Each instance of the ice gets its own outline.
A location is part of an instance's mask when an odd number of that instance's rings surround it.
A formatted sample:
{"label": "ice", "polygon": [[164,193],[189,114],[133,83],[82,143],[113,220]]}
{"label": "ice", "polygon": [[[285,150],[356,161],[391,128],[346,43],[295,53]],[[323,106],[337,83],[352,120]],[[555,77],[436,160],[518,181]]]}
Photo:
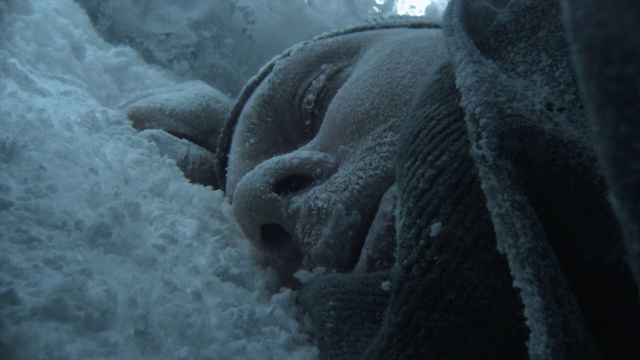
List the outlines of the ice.
{"label": "ice", "polygon": [[436,222],[432,224],[430,228],[430,234],[429,232],[430,237],[435,237],[439,235],[442,229],[442,223],[440,222]]}
{"label": "ice", "polygon": [[293,290],[277,290],[274,272],[261,267],[247,242],[243,240],[220,192],[187,182],[173,160],[162,155],[155,144],[135,131],[118,105],[140,92],[175,84],[177,77],[157,66],[148,65],[131,47],[109,45],[94,30],[84,11],[71,0],[43,1],[0,1],[0,254],[0,357],[6,359],[255,359],[269,358],[314,359],[318,352],[302,328]]}
{"label": "ice", "polygon": [[391,289],[391,282],[389,281],[385,281],[381,283],[381,288],[386,292],[390,291]]}

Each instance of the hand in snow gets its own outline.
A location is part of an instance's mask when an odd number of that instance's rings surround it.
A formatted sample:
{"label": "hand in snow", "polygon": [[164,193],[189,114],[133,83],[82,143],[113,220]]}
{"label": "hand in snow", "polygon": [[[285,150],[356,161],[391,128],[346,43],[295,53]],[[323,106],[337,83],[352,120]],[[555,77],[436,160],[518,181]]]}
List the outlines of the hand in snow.
{"label": "hand in snow", "polygon": [[122,105],[132,123],[134,128],[140,131],[142,135],[156,143],[162,153],[174,159],[187,178],[193,182],[218,187],[214,166],[214,156],[219,132],[230,109],[232,104],[229,98],[217,90],[200,81],[188,81],[171,87],[154,90],[143,94]]}
{"label": "hand in snow", "polygon": [[395,200],[393,187],[396,170],[396,139],[403,120],[424,83],[448,58],[442,32],[433,25],[422,28],[375,29],[318,39],[293,48],[264,68],[266,72],[256,77],[261,83],[249,85],[250,93],[234,109],[240,109],[230,142],[225,191],[232,204],[233,213],[248,240],[263,252],[285,281],[295,285],[292,275],[298,269],[310,271],[319,267],[340,272],[374,272],[391,268],[395,261]]}

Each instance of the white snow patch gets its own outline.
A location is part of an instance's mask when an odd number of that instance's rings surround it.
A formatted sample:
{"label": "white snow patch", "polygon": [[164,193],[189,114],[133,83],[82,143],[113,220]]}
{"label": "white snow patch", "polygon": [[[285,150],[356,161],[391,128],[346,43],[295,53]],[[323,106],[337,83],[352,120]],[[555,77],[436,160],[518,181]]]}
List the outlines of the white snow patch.
{"label": "white snow patch", "polygon": [[292,275],[301,282],[299,283],[305,284],[323,274],[327,271],[325,267],[316,267],[311,271],[303,270],[299,270]]}
{"label": "white snow patch", "polygon": [[0,349],[3,358],[30,359],[314,359],[319,352],[302,332],[293,291],[286,290],[273,294],[274,275],[251,260],[251,248],[241,237],[221,193],[186,181],[172,160],[160,155],[156,146],[136,133],[116,105],[141,91],[175,83],[167,72],[146,64],[130,48],[110,46],[94,32],[83,10],[72,0],[40,1],[0,1],[0,242]]}
{"label": "white snow patch", "polygon": [[438,236],[442,229],[442,224],[441,222],[437,222],[433,224],[432,224],[430,228],[430,234],[428,234],[432,237],[434,237]]}
{"label": "white snow patch", "polygon": [[381,283],[381,288],[385,291],[387,292],[391,290],[391,282],[389,281],[383,281],[385,282]]}

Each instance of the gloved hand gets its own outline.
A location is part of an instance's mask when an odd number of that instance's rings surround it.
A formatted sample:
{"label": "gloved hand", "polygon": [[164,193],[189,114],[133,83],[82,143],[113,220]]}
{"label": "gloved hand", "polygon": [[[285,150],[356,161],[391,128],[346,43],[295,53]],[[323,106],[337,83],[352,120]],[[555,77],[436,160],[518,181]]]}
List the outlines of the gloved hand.
{"label": "gloved hand", "polygon": [[134,128],[140,131],[143,136],[156,143],[162,153],[175,160],[178,166],[189,180],[196,183],[218,187],[218,183],[214,165],[215,152],[220,130],[232,105],[232,100],[219,91],[200,81],[188,81],[174,86],[155,90],[142,94],[122,105]]}

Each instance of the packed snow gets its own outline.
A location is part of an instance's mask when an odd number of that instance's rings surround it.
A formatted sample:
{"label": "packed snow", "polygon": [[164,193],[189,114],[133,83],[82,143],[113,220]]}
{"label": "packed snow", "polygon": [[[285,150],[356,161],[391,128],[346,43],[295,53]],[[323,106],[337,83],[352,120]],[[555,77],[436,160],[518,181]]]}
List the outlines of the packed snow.
{"label": "packed snow", "polygon": [[277,290],[273,273],[261,266],[234,223],[221,192],[187,182],[172,160],[161,156],[155,144],[138,135],[118,106],[139,92],[175,83],[173,75],[147,63],[130,47],[109,45],[96,33],[83,10],[71,0],[41,1],[0,1],[0,75],[0,317],[0,352],[3,359],[147,359],[315,358],[318,352],[302,327],[292,290]]}
{"label": "packed snow", "polygon": [[[136,132],[120,106],[141,93],[202,75],[206,82],[225,72],[228,77],[211,82],[231,97],[261,61],[301,38],[288,38],[261,52],[259,57],[244,64],[238,60],[243,54],[228,55],[229,47],[213,57],[215,72],[193,58],[181,62],[179,52],[153,50],[155,58],[132,44],[105,39],[105,31],[98,32],[83,8],[106,3],[95,1],[2,0],[0,4],[0,355],[1,359],[312,359],[319,355],[303,318],[295,306],[295,291],[277,288],[274,271],[264,268],[234,222],[221,192],[188,182],[172,160],[162,154],[154,143]],[[128,22],[128,26],[153,26],[181,16],[203,23],[202,13],[186,6],[167,6],[164,12],[152,11],[151,1],[142,2],[149,12],[145,22]],[[175,22],[177,42],[192,51],[201,41],[204,33],[211,40],[216,34]],[[343,20],[325,11],[312,31],[323,31]],[[111,13],[117,20],[128,11],[127,1],[109,1],[120,13]],[[123,28],[111,36],[137,36],[140,29]],[[248,13],[246,1],[231,1],[240,13]],[[236,44],[242,36],[221,38],[222,44]],[[260,2],[265,9],[284,17],[281,6],[274,9]],[[261,14],[256,22],[270,17]]]}
{"label": "packed snow", "polygon": [[126,44],[137,50],[146,61],[169,69],[182,80],[198,79],[206,82],[228,95],[236,94],[251,76],[264,64],[287,47],[326,31],[362,22],[371,17],[396,14],[421,15],[438,19],[449,0],[234,0],[201,1],[197,0],[75,0],[87,11],[94,26],[104,39],[113,43]]}

